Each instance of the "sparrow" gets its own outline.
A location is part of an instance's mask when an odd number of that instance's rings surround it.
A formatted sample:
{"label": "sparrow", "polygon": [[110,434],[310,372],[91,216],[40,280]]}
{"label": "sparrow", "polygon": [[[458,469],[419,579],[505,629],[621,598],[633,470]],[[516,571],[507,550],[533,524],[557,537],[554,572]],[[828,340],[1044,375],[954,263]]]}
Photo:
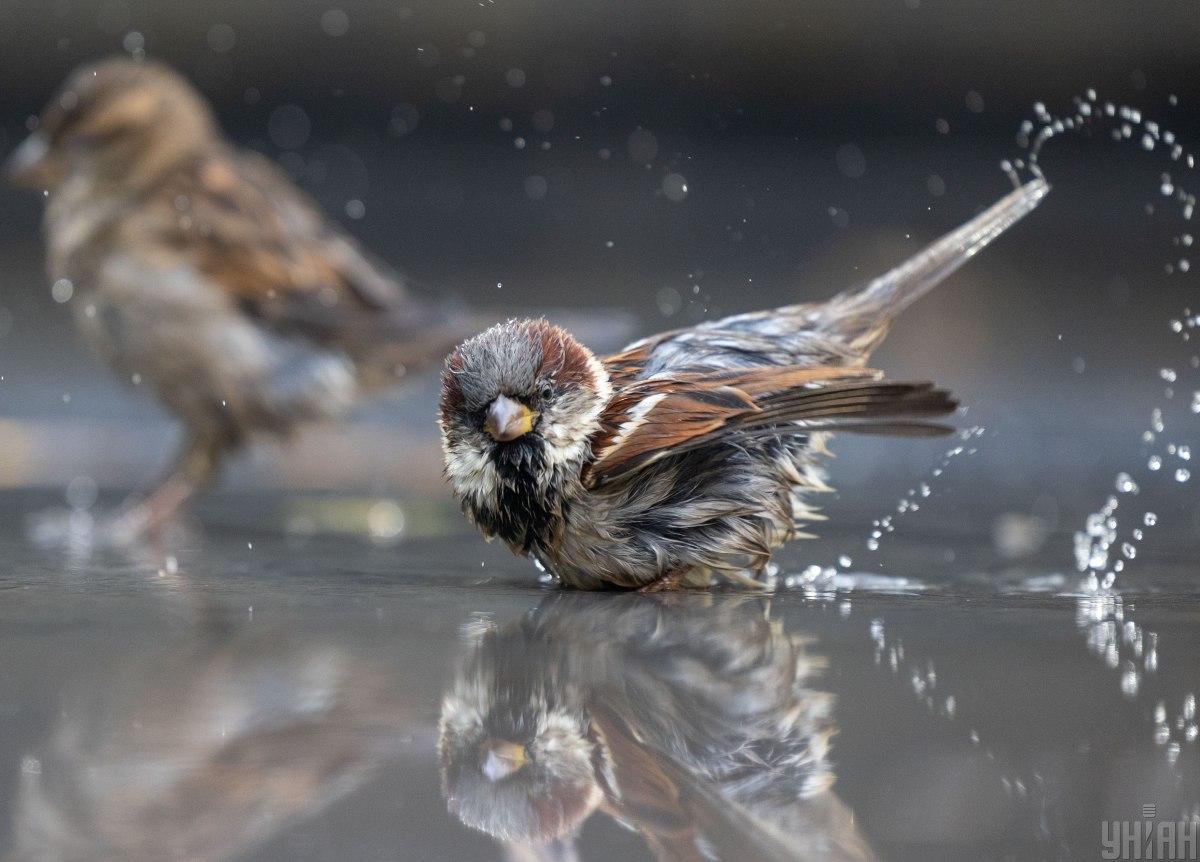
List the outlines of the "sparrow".
{"label": "sparrow", "polygon": [[825,663],[809,652],[810,638],[785,631],[763,600],[746,596],[617,596],[603,602],[585,593],[556,593],[511,625],[485,624],[470,632],[471,644],[443,698],[438,745],[444,795],[450,812],[465,824],[513,847],[550,848],[557,858],[568,858],[574,835],[597,812],[638,831],[655,858],[674,860],[874,859],[850,812],[832,790],[835,778],[828,756],[835,727],[832,696],[811,686]]}
{"label": "sparrow", "polygon": [[957,409],[955,399],[929,382],[893,382],[865,365],[898,314],[1035,207],[1050,187],[1036,178],[890,272],[826,301],[734,316],[652,336],[601,360],[563,329],[542,319],[509,320],[465,341],[449,355],[443,367],[439,416],[446,476],[466,515],[489,539],[499,537],[514,553],[531,557],[563,585],[587,589],[609,587],[657,590],[706,585],[716,578],[759,588],[773,551],[821,516],[805,500],[806,493],[830,490],[816,461],[832,431],[913,435],[940,434],[952,430],[932,421]]}
{"label": "sparrow", "polygon": [[270,160],[227,143],[203,97],[179,74],[158,63],[114,57],[75,70],[41,113],[35,130],[10,156],[5,170],[11,183],[46,190],[44,225],[49,278],[70,283],[76,322],[85,339],[123,379],[148,387],[183,424],[186,433],[172,469],[142,502],[129,504],[113,526],[116,535],[137,538],[161,528],[194,493],[214,477],[223,458],[256,436],[287,438],[300,424],[341,414],[360,397],[442,357],[458,341],[480,326],[447,307],[421,298],[338,228]]}

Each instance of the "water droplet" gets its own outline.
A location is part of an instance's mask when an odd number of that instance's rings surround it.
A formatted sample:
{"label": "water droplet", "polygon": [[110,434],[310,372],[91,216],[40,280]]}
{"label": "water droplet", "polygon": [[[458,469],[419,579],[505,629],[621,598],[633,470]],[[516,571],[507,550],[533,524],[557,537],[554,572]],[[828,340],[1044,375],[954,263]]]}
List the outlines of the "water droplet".
{"label": "water droplet", "polygon": [[78,512],[85,511],[91,508],[98,496],[98,485],[90,476],[81,475],[74,478],[68,483],[65,494],[66,499],[71,508]]}
{"label": "water droplet", "polygon": [[67,302],[72,298],[74,290],[73,284],[71,280],[64,278],[60,278],[55,281],[51,287],[51,295],[55,302],[62,304]]}
{"label": "water droplet", "polygon": [[1143,517],[1143,522],[1145,526],[1152,527],[1156,525],[1157,521],[1157,515],[1153,512],[1146,512]]}
{"label": "water droplet", "polygon": [[122,41],[122,45],[126,51],[135,56],[144,55],[145,41],[144,35],[138,31],[129,31],[124,37]]}
{"label": "water droplet", "polygon": [[1188,469],[1180,467],[1175,472],[1175,477],[1176,481],[1181,483],[1186,482],[1190,479],[1190,472]]}
{"label": "water droplet", "polygon": [[217,23],[210,27],[206,35],[206,41],[210,49],[217,53],[225,53],[231,50],[236,44],[236,32],[229,24]]}
{"label": "water droplet", "polygon": [[669,286],[664,286],[657,291],[656,298],[656,303],[661,313],[665,316],[670,316],[679,311],[682,305],[682,298],[677,290]]}
{"label": "water droplet", "polygon": [[548,190],[548,182],[543,176],[534,174],[526,178],[524,182],[524,190],[528,199],[533,200],[541,200],[546,197]]}
{"label": "water droplet", "polygon": [[297,150],[306,143],[312,130],[312,123],[304,109],[294,104],[287,104],[274,109],[268,121],[268,134],[274,144],[282,150]]}
{"label": "water droplet", "polygon": [[325,34],[332,37],[339,37],[344,35],[348,32],[350,25],[350,20],[348,15],[343,9],[333,8],[325,11],[320,17],[320,27]]}
{"label": "water droplet", "polygon": [[1132,699],[1136,697],[1138,692],[1140,681],[1140,674],[1135,665],[1131,662],[1126,662],[1124,670],[1121,677],[1120,685],[1122,693],[1128,698]]}
{"label": "water droplet", "polygon": [[844,144],[837,149],[835,156],[835,161],[839,170],[843,175],[852,179],[862,178],[868,168],[863,150],[854,144]]}
{"label": "water droplet", "polygon": [[656,135],[648,129],[639,127],[630,134],[627,143],[627,148],[630,156],[635,163],[644,165],[652,162],[658,153],[659,147]]}
{"label": "water droplet", "polygon": [[1127,493],[1138,494],[1139,487],[1129,474],[1122,472],[1116,478],[1116,490],[1121,493]]}
{"label": "water droplet", "polygon": [[662,190],[667,199],[676,202],[680,202],[684,200],[688,193],[688,185],[686,180],[680,173],[670,173],[663,178],[661,185]]}

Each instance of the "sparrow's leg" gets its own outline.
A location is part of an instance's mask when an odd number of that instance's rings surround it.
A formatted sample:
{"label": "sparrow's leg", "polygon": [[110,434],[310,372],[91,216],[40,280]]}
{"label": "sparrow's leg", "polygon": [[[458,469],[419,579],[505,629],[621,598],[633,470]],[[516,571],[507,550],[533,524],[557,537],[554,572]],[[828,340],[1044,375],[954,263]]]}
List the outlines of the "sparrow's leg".
{"label": "sparrow's leg", "polygon": [[654,593],[681,589],[690,571],[690,567],[682,567],[666,572],[655,580],[639,588],[636,592],[643,593]]}
{"label": "sparrow's leg", "polygon": [[171,470],[146,497],[126,505],[108,526],[109,535],[115,542],[126,544],[159,534],[174,518],[186,502],[212,479],[224,455],[232,443],[226,435],[189,433]]}

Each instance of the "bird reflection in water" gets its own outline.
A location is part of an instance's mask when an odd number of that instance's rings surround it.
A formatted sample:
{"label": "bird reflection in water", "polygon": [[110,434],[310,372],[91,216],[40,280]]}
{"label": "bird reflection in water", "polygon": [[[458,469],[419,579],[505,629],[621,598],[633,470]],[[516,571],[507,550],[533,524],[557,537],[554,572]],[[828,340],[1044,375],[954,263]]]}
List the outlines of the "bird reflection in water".
{"label": "bird reflection in water", "polygon": [[44,745],[26,759],[13,822],[13,849],[6,862],[146,862],[171,859],[194,862],[239,859],[296,824],[319,815],[415,747],[404,729],[413,712],[401,704],[391,666],[335,636],[266,628],[253,634],[227,631],[217,625],[189,650],[149,648],[137,660],[123,660],[121,673],[81,679],[65,697],[61,716]]}
{"label": "bird reflection in water", "polygon": [[466,824],[505,843],[511,859],[575,859],[574,835],[597,810],[639,832],[656,859],[870,859],[873,853],[855,827],[853,813],[832,793],[833,776],[827,755],[833,728],[831,695],[809,688],[822,662],[807,651],[805,641],[768,617],[768,603],[761,598],[682,595],[669,597],[556,595],[509,626],[481,625],[443,703],[438,746],[445,793],[450,811]]}

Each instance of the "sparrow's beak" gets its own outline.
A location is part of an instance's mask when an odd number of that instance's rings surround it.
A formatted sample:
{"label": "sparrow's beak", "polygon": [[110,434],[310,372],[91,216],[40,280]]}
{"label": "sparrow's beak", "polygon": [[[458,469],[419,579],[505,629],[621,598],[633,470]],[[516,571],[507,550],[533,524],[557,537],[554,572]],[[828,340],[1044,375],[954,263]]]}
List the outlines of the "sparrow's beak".
{"label": "sparrow's beak", "polygon": [[484,745],[482,751],[482,772],[489,781],[495,783],[519,771],[527,762],[527,754],[524,746],[503,740],[488,740]]}
{"label": "sparrow's beak", "polygon": [[40,187],[48,184],[49,176],[50,148],[44,136],[35,132],[27,137],[11,154],[4,165],[5,180],[14,185],[29,187]]}
{"label": "sparrow's beak", "polygon": [[488,407],[485,425],[488,434],[497,442],[506,442],[514,440],[530,432],[539,415],[526,406],[503,395],[499,395]]}

